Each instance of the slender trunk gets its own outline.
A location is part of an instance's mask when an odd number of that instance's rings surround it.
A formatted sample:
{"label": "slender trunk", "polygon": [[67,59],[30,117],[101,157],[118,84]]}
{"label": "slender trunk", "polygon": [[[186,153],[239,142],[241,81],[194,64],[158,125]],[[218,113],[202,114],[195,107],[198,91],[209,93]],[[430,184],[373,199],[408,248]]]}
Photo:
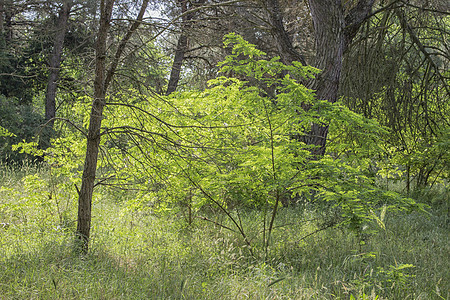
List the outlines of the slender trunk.
{"label": "slender trunk", "polygon": [[0,36],[3,37],[4,29],[4,0],[0,0]]}
{"label": "slender trunk", "polygon": [[141,23],[149,0],[144,0],[136,20],[131,26],[119,44],[108,72],[106,72],[106,44],[108,32],[110,25],[114,0],[102,0],[100,6],[100,22],[96,45],[96,67],[94,83],[94,98],[91,109],[90,120],[88,131],[86,154],[81,186],[79,194],[77,230],[77,237],[79,241],[79,250],[83,253],[87,253],[90,233],[92,199],[97,166],[98,157],[101,133],[101,124],[103,116],[103,110],[106,104],[106,92],[111,81],[114,75],[120,59],[131,36]]}
{"label": "slender trunk", "polygon": [[3,4],[6,4],[6,9],[4,5],[4,26],[3,28],[5,40],[6,40],[7,44],[12,40],[13,32],[12,27],[12,23],[13,13],[11,7],[11,3],[7,2]]}
{"label": "slender trunk", "polygon": [[77,236],[80,242],[80,251],[87,254],[90,234],[92,197],[93,193],[97,164],[100,140],[100,133],[103,111],[105,104],[106,88],[104,84],[105,80],[105,76],[106,44],[108,31],[110,24],[114,0],[102,0],[100,6],[101,15],[100,22],[96,44],[96,64],[94,84],[94,98],[91,109],[90,120],[88,131],[86,154],[81,187],[79,194],[77,230]]}
{"label": "slender trunk", "polygon": [[45,117],[48,122],[48,125],[53,129],[54,120],[56,113],[56,102],[57,82],[59,78],[59,74],[62,57],[63,48],[64,44],[64,40],[66,33],[69,16],[72,5],[72,1],[64,1],[63,6],[59,13],[57,24],[56,23],[57,28],[52,53],[49,60],[49,74],[46,93],[45,104]]}
{"label": "slender trunk", "polygon": [[185,53],[187,49],[188,44],[188,40],[186,32],[182,32],[178,40],[177,46],[173,63],[171,71],[168,85],[166,93],[166,95],[168,95],[176,91],[180,77],[182,64],[183,62]]}
{"label": "slender trunk", "polygon": [[[169,80],[166,95],[168,95],[176,91],[180,77],[182,64],[186,53],[188,49],[188,39],[189,31],[192,26],[192,21],[194,17],[195,13],[188,13],[188,0],[181,0],[180,3],[182,15],[181,33],[178,40]],[[196,7],[204,4],[206,0],[200,0],[195,3]]]}
{"label": "slender trunk", "polygon": [[407,163],[406,170],[406,186],[407,196],[410,196],[410,182],[411,184],[410,177],[410,165],[411,164]]}

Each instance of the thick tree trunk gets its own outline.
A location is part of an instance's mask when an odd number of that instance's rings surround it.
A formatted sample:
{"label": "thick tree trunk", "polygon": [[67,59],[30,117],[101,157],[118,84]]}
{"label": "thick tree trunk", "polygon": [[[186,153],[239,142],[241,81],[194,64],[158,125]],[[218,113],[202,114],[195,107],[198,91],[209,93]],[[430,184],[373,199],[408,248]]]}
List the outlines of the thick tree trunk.
{"label": "thick tree trunk", "polygon": [[[361,0],[345,15],[341,0],[309,0],[310,9],[313,22],[316,41],[316,54],[314,66],[322,71],[310,85],[309,88],[315,90],[317,98],[322,100],[326,100],[333,103],[337,101],[338,97],[338,92],[344,53],[372,8],[374,0]],[[328,124],[314,124],[310,132],[305,138],[306,144],[318,146],[311,152],[316,158],[324,155],[326,148],[326,142],[328,131]]]}
{"label": "thick tree trunk", "polygon": [[[345,41],[344,34],[345,21],[340,0],[309,0],[311,14],[312,16],[316,41],[316,54],[314,66],[322,71],[313,82],[308,87],[316,91],[317,99],[326,100],[333,103],[337,101],[339,84],[342,67]],[[325,150],[326,140],[328,132],[328,125],[322,124],[313,124],[311,131],[305,138],[306,144],[317,146],[311,152],[316,157],[324,156]]]}
{"label": "thick tree trunk", "polygon": [[49,74],[46,93],[45,104],[45,117],[48,122],[48,125],[52,128],[54,123],[54,119],[56,115],[56,103],[57,81],[58,81],[60,68],[64,43],[64,39],[66,34],[68,21],[70,12],[72,5],[72,1],[66,0],[63,5],[59,13],[57,24],[57,31],[55,37],[52,53],[49,60]]}
{"label": "thick tree trunk", "polygon": [[88,244],[90,235],[91,221],[91,211],[93,191],[97,165],[100,140],[100,132],[106,93],[105,77],[106,44],[108,31],[110,24],[114,0],[102,0],[100,6],[101,15],[100,22],[96,44],[96,64],[94,84],[94,98],[91,109],[90,120],[88,131],[86,154],[81,187],[79,194],[77,230],[77,237],[80,242],[80,251],[85,254],[88,250]]}

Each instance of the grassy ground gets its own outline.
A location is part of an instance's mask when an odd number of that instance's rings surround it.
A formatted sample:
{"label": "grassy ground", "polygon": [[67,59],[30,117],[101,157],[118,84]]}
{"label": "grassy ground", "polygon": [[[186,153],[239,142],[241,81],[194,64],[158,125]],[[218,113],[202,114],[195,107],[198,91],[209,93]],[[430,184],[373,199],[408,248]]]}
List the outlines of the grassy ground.
{"label": "grassy ground", "polygon": [[[316,229],[315,223],[306,221],[318,216],[317,212],[305,208],[281,209],[268,257],[258,252],[252,258],[238,235],[200,220],[188,227],[181,216],[159,216],[149,212],[137,211],[120,203],[109,194],[97,194],[93,209],[92,243],[89,255],[79,256],[72,252],[72,235],[75,225],[76,199],[71,187],[51,180],[48,171],[25,167],[18,170],[2,167],[0,174],[0,299],[353,299],[450,299],[450,256],[448,206],[446,198],[437,206],[430,209],[430,214],[388,215],[386,219],[386,229],[368,236],[362,248],[353,234],[344,229],[333,229],[324,231],[302,240],[304,236]],[[255,212],[241,213],[242,221],[250,236],[257,245],[260,215]]]}

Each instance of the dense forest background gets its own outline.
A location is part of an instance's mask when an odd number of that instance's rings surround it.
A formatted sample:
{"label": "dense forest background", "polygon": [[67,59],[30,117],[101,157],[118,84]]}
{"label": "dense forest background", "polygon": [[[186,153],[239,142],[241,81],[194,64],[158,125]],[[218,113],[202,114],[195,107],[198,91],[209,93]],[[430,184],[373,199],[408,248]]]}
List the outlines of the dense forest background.
{"label": "dense forest background", "polygon": [[450,5],[445,0],[275,0],[219,1],[202,0],[144,1],[110,0],[92,1],[0,0],[0,155],[2,179],[0,183],[0,248],[5,254],[0,266],[3,271],[0,293],[9,298],[184,298],[218,298],[363,299],[445,299],[449,297],[449,225],[450,103]]}

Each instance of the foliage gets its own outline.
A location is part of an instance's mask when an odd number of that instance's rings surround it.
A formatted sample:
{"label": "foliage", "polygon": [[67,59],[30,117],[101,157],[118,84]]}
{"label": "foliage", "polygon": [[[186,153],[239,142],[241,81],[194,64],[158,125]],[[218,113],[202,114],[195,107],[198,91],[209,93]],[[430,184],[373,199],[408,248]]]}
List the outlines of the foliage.
{"label": "foliage", "polygon": [[[285,65],[276,58],[268,60],[261,58],[266,54],[233,33],[225,38],[225,45],[232,48],[232,54],[220,64],[223,73],[233,73],[236,77],[222,76],[210,81],[207,90],[178,93],[166,98],[147,97],[133,90],[125,91],[109,99],[101,139],[101,159],[97,173],[98,184],[136,190],[138,196],[129,203],[132,212],[152,206],[154,211],[178,212],[184,215],[190,225],[196,217],[221,225],[220,215],[224,215],[232,221],[232,225],[223,227],[239,233],[249,251],[255,256],[255,247],[267,254],[274,223],[279,208],[299,200],[327,206],[328,215],[319,221],[322,229],[337,226],[348,226],[362,240],[375,231],[364,230],[373,220],[383,228],[383,215],[388,211],[424,209],[412,201],[393,192],[388,192],[376,186],[376,174],[370,171],[372,160],[381,150],[377,140],[388,132],[375,122],[350,111],[341,104],[317,100],[313,92],[304,87],[297,78],[312,77],[316,70],[297,64]],[[75,121],[61,123],[62,134],[45,153],[46,162],[54,167],[54,178],[71,178],[63,186],[79,186],[85,144],[83,140],[88,123],[88,98],[81,98],[67,112],[67,117]],[[331,143],[328,148],[328,154],[319,159],[313,159],[310,150],[298,137],[308,129],[310,122],[330,123]],[[261,212],[262,231],[250,241],[248,230],[240,223],[239,209],[254,208]],[[213,207],[218,213],[211,218],[203,215],[206,207]],[[305,103],[310,109],[301,109]],[[376,212],[382,208],[380,218]],[[28,146],[22,143],[22,150]]]}
{"label": "foliage", "polygon": [[16,135],[10,132],[5,128],[0,126],[0,136],[3,137],[13,137]]}
{"label": "foliage", "polygon": [[18,105],[15,98],[7,98],[1,95],[0,96],[0,105],[2,108],[0,111],[0,119],[1,121],[0,126],[6,130],[5,134],[0,135],[0,149],[1,155],[0,160],[4,162],[10,162],[19,161],[31,156],[13,151],[12,145],[23,142],[31,142],[35,140],[34,136],[39,133],[40,127],[42,123],[42,117],[36,111],[33,106],[27,105]]}
{"label": "foliage", "polygon": [[[381,150],[376,140],[387,131],[376,123],[352,112],[339,103],[333,104],[315,99],[314,94],[299,82],[299,78],[311,78],[317,71],[299,64],[285,65],[276,58],[267,60],[262,57],[266,54],[234,34],[229,34],[225,40],[225,45],[232,48],[232,54],[220,64],[223,74],[232,74],[236,77],[221,76],[210,81],[207,90],[183,92],[167,97],[146,96],[133,90],[127,90],[116,94],[108,100],[101,140],[101,160],[97,173],[98,183],[125,189],[129,187],[137,191],[138,196],[128,204],[136,210],[151,206],[154,211],[181,212],[191,224],[196,217],[221,225],[218,215],[226,215],[233,223],[225,228],[238,231],[251,253],[256,245],[263,245],[267,249],[278,209],[305,197],[317,203],[327,203],[336,217],[320,223],[326,228],[340,224],[350,227],[359,235],[367,222],[376,221],[382,223],[375,212],[382,207],[386,210],[404,210],[419,207],[411,200],[376,187],[374,174],[369,171],[371,160]],[[54,141],[46,156],[49,163],[57,166],[61,175],[74,178],[72,184],[78,182],[84,143],[80,138],[88,123],[86,101],[80,100],[67,115],[78,118],[78,130],[66,128],[64,137]],[[307,129],[310,123],[318,121],[331,124],[331,134],[335,139],[328,149],[329,154],[320,159],[312,159],[309,147],[298,139]],[[239,211],[243,208],[255,208],[261,212],[262,232],[254,245],[240,221]],[[212,219],[201,214],[209,206],[219,213]],[[310,109],[302,110],[303,104],[308,104]]]}

